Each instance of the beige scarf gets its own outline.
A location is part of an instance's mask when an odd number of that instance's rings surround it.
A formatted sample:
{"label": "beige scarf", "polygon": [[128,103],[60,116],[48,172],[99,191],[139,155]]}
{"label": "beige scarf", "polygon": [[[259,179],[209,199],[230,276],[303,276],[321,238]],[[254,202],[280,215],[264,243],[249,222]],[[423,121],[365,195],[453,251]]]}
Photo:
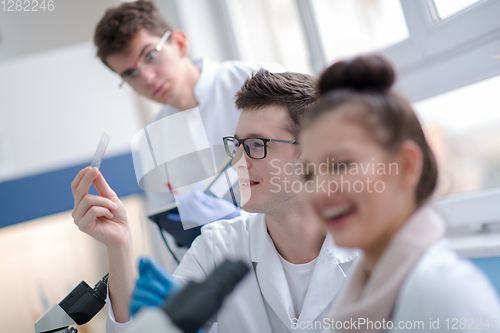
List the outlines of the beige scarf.
{"label": "beige scarf", "polygon": [[[425,205],[413,214],[393,238],[369,277],[365,269],[365,260],[362,255],[352,269],[349,281],[339,301],[335,306],[329,317],[336,321],[356,322],[361,317],[374,323],[373,327],[365,325],[357,328],[359,332],[380,332],[384,329],[375,329],[375,322],[385,320],[387,321],[391,319],[394,306],[400,289],[408,274],[428,248],[444,235],[444,224],[439,216],[429,205]],[[335,330],[339,332],[350,332],[357,331],[352,327],[345,327]]]}

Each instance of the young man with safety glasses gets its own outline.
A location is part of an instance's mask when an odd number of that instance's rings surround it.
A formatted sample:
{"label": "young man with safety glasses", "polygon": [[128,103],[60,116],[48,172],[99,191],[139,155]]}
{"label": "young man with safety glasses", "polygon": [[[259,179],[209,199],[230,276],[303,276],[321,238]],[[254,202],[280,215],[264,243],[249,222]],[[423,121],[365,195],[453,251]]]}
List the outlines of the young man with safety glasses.
{"label": "young man with safety glasses", "polygon": [[[215,317],[218,332],[320,332],[325,326],[316,324],[324,320],[335,299],[358,252],[336,247],[326,232],[316,220],[310,207],[297,190],[284,190],[285,182],[298,182],[302,180],[300,173],[280,172],[287,165],[299,165],[299,150],[297,140],[300,119],[315,99],[315,81],[311,76],[295,73],[271,73],[263,69],[246,81],[236,96],[236,105],[242,111],[234,136],[224,138],[224,145],[229,156],[233,158],[233,167],[237,170],[243,209],[249,213],[231,220],[216,221],[204,226],[201,234],[194,242],[172,277],[183,284],[191,280],[202,281],[227,258],[237,258],[246,261],[252,272],[235,290]],[[141,274],[132,298],[131,308],[132,314],[145,306],[159,306],[175,284],[166,272],[152,262],[143,262],[140,270],[156,273]]]}
{"label": "young man with safety glasses", "polygon": [[[241,113],[234,107],[234,95],[246,78],[262,67],[238,61],[215,62],[204,58],[193,61],[188,57],[189,51],[188,39],[182,31],[174,29],[161,15],[150,0],[124,3],[117,7],[109,9],[96,27],[94,41],[97,47],[97,54],[103,63],[122,78],[119,88],[127,84],[140,95],[165,105],[152,122],[176,113],[198,107],[205,133],[199,139],[211,145],[220,145],[220,138],[232,134]],[[173,201],[173,195],[147,193],[152,212],[162,208],[169,202]],[[279,65],[271,64],[265,66],[278,71],[284,70]]]}

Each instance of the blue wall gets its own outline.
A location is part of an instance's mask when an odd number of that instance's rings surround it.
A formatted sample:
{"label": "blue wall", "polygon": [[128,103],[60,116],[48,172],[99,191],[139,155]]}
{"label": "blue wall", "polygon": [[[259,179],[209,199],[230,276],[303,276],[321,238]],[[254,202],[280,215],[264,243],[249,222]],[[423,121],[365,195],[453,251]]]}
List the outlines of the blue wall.
{"label": "blue wall", "polygon": [[500,298],[500,257],[493,257],[491,258],[480,258],[472,259],[470,260],[486,273],[493,285],[496,289]]}
{"label": "blue wall", "polygon": [[[32,176],[0,183],[0,227],[2,227],[73,209],[73,198],[71,190],[71,183],[79,171],[90,164],[90,161],[83,164]],[[132,155],[128,153],[123,155],[107,158],[102,161],[100,170],[113,190],[121,197],[136,193],[143,193],[137,184],[133,164]],[[92,186],[91,193],[98,194]]]}

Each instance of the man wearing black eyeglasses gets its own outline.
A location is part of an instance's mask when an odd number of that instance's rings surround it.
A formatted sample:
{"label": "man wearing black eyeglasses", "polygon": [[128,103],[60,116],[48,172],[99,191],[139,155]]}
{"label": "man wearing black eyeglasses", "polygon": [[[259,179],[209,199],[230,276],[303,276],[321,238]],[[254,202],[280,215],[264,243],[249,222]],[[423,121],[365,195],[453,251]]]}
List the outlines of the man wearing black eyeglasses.
{"label": "man wearing black eyeglasses", "polygon": [[[311,209],[298,190],[284,190],[286,182],[301,181],[301,172],[276,172],[284,169],[286,165],[297,165],[300,153],[297,142],[300,119],[315,99],[315,80],[311,76],[295,73],[271,73],[265,70],[261,70],[247,81],[236,95],[236,105],[242,111],[234,136],[223,138],[227,154],[233,158],[233,166],[237,170],[243,210],[255,214],[245,214],[229,221],[217,221],[203,226],[201,235],[196,239],[182,260],[173,277],[179,282],[186,283],[191,280],[202,280],[228,257],[245,260],[253,270],[250,275],[233,293],[214,319],[217,323],[218,332],[260,333],[295,332],[319,332],[327,326],[320,325],[334,302],[357,253],[336,247],[316,219]],[[161,304],[151,300],[162,300],[167,294],[169,275],[158,267],[152,267],[157,274],[141,275],[133,294],[132,307],[137,312],[135,305],[156,306]]]}
{"label": "man wearing black eyeglasses", "polygon": [[[166,105],[152,121],[183,111],[198,107],[209,145],[220,145],[222,136],[232,135],[240,114],[234,104],[234,95],[248,77],[261,67],[231,60],[220,64],[206,59],[192,61],[188,56],[189,50],[187,37],[182,31],[173,29],[150,1],[124,2],[107,11],[96,27],[94,38],[98,56],[106,66],[121,77],[119,88],[128,85],[139,94],[154,101]],[[130,230],[126,223],[118,223],[127,217],[115,214],[107,221],[100,221],[99,228],[86,228],[81,226],[89,221],[85,214],[93,203],[82,204],[81,199],[88,196],[87,192],[77,196],[75,191],[75,223],[84,231],[107,246],[110,260],[109,295],[113,305],[109,307],[112,318],[118,323],[129,321],[128,302],[134,281],[135,271],[134,266],[123,264],[132,256]],[[173,200],[172,193],[146,193],[151,212],[161,208]],[[81,174],[76,179],[75,190],[82,178]],[[211,210],[217,209],[211,206]]]}

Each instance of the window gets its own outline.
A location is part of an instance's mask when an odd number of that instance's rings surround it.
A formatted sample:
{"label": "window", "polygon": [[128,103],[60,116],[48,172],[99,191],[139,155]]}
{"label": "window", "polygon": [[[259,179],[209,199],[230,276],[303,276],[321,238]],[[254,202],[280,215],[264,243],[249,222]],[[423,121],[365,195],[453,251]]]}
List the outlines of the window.
{"label": "window", "polygon": [[398,43],[408,38],[409,35],[400,1],[388,0],[313,0],[313,7],[328,64],[337,59],[381,49]]}
{"label": "window", "polygon": [[452,0],[454,1],[446,0],[429,0],[434,2],[431,4],[435,7],[437,19],[443,20],[473,5],[482,0]]}
{"label": "window", "polygon": [[319,74],[328,64],[337,59],[361,53],[378,52],[392,60],[398,72],[398,77],[395,88],[414,103],[439,160],[441,175],[438,194],[449,194],[500,186],[500,156],[500,124],[500,101],[494,99],[500,86],[500,1],[495,0],[270,0],[221,0],[228,4],[237,3],[241,14],[234,22],[235,29],[243,25],[251,43],[246,44],[249,49],[242,54],[253,54],[257,60],[273,57],[292,70],[301,71],[313,69],[314,74]]}
{"label": "window", "polygon": [[435,153],[440,167],[440,180],[437,195],[445,195],[471,191],[494,187],[500,187],[500,100],[497,93],[500,89],[500,75],[464,87],[429,98],[414,104],[416,110],[425,128],[426,134]]}
{"label": "window", "polygon": [[[457,15],[450,16],[445,20],[436,20],[435,14],[437,9],[445,10],[444,4],[459,3],[463,4],[454,8],[464,8],[466,2],[462,1],[432,0],[416,0],[412,1],[402,1],[401,4],[406,20],[410,37],[403,42],[386,49],[381,52],[394,61],[402,80],[400,84],[407,96],[413,100],[419,100],[481,80],[496,74],[500,73],[498,63],[491,55],[499,51],[500,25],[500,1],[494,0],[485,0],[479,1]],[[472,0],[467,2],[470,6]]]}
{"label": "window", "polygon": [[227,2],[234,23],[242,58],[247,61],[260,63],[265,62],[277,62],[284,66],[287,70],[308,73],[312,73],[310,61],[310,55],[296,3],[294,0],[237,0]]}

